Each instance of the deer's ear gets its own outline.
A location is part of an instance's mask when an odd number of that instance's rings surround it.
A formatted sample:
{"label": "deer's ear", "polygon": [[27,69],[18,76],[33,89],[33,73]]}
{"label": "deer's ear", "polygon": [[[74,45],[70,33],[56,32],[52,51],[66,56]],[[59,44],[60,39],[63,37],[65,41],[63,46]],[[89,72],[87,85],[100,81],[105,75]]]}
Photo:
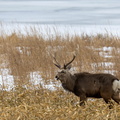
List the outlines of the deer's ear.
{"label": "deer's ear", "polygon": [[70,70],[72,65],[71,64],[67,66],[66,69],[69,70]]}

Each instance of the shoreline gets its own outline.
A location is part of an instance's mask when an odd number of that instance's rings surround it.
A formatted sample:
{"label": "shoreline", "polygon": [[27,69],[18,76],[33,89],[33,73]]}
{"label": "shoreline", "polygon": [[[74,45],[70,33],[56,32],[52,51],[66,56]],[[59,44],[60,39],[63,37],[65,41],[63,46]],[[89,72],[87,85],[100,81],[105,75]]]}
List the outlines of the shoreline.
{"label": "shoreline", "polygon": [[50,36],[56,35],[56,33],[59,35],[63,35],[61,36],[67,35],[69,34],[70,36],[79,35],[79,36],[83,34],[89,35],[93,36],[92,35],[96,36],[94,35],[102,34],[102,35],[106,34],[110,36],[120,37],[120,26],[114,25],[67,25],[51,24],[39,24],[35,23],[37,24],[21,23],[13,23],[15,22],[7,23],[2,23],[1,21],[0,29],[1,29],[0,31],[0,35],[4,34],[9,35],[14,34],[12,33],[27,35],[28,33],[31,34],[38,34],[36,33],[43,35],[43,37],[47,35]]}

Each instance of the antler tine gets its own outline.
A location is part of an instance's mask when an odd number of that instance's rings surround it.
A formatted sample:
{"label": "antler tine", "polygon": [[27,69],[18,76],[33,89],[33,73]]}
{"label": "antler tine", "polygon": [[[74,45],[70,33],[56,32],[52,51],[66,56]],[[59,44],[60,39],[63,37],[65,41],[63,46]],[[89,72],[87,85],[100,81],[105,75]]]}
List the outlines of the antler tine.
{"label": "antler tine", "polygon": [[56,63],[53,64],[59,68],[61,68],[61,66],[56,59],[55,56],[52,56],[54,59]]}
{"label": "antler tine", "polygon": [[66,64],[65,63],[65,67],[66,67],[73,62],[76,56],[76,54],[74,54],[73,57],[73,59],[69,62]]}

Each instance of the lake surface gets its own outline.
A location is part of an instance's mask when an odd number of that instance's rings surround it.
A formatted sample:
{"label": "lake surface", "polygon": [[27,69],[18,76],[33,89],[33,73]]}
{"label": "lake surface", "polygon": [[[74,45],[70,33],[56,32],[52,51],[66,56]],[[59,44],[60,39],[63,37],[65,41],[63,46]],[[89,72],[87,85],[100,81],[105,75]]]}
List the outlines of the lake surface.
{"label": "lake surface", "polygon": [[[104,32],[106,31],[119,34],[120,26],[120,1],[118,0],[0,0],[0,22],[8,24],[9,23],[16,24],[16,23],[20,25],[20,26],[27,25],[48,25],[53,26],[51,25],[62,26],[71,26],[73,31],[78,31],[87,33],[92,32]],[[9,28],[15,28],[14,25],[10,25]]]}

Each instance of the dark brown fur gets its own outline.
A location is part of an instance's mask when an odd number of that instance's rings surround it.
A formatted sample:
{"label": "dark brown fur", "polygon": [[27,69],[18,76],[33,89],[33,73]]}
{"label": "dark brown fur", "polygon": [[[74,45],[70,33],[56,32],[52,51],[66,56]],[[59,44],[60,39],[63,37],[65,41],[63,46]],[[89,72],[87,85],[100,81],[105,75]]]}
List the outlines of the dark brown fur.
{"label": "dark brown fur", "polygon": [[75,78],[75,82],[74,91],[72,91],[74,94],[80,97],[81,105],[85,103],[83,102],[88,98],[86,97],[102,98],[104,99],[106,103],[109,103],[112,97],[113,100],[114,98],[114,91],[112,89],[113,82],[114,80],[118,80],[119,79],[114,76],[110,74],[91,74],[81,73],[77,73],[79,74],[74,74]]}
{"label": "dark brown fur", "polygon": [[[114,80],[118,80],[119,79],[114,76],[110,74],[106,74],[102,73],[98,74],[94,74],[83,72],[85,73],[77,73],[73,75],[67,71],[65,74],[65,70],[63,70],[59,73],[58,73],[56,77],[58,77],[62,83],[63,88],[73,93],[77,96],[80,97],[80,105],[84,105],[86,100],[87,100],[88,97],[99,98],[103,98],[106,103],[110,103],[110,108],[112,107],[111,100],[112,99],[119,104],[120,100],[120,99],[116,99],[115,93],[112,88],[113,82]],[[63,77],[67,80],[65,81],[63,78],[61,81],[62,75],[66,75]],[[66,82],[63,82],[64,81]]]}

